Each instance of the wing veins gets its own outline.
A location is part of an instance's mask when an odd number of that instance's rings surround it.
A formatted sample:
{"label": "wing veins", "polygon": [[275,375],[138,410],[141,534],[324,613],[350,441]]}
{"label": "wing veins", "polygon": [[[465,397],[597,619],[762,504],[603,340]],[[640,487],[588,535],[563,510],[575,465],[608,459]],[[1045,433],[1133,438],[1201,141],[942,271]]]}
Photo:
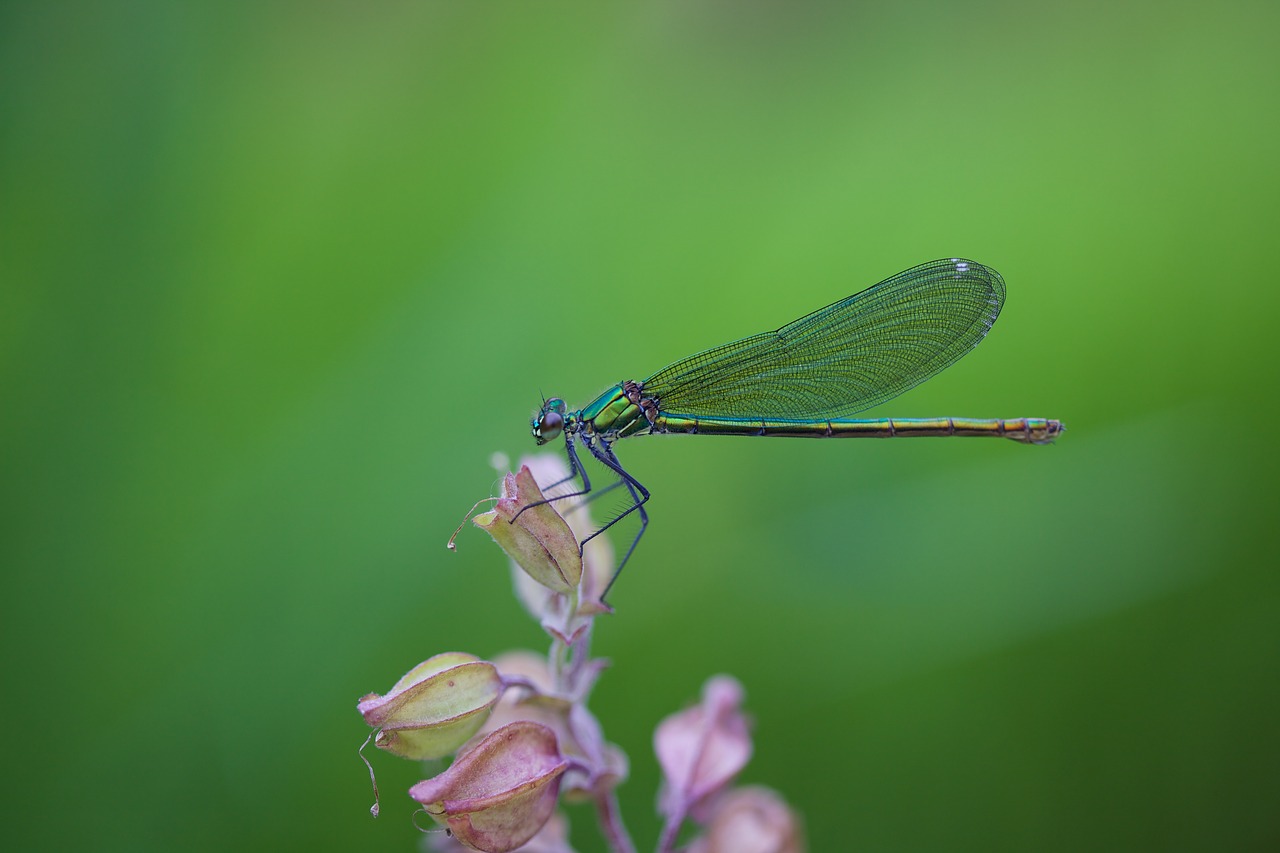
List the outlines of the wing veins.
{"label": "wing veins", "polygon": [[848,416],[897,396],[952,364],[980,342],[999,314],[1004,298],[1004,281],[996,271],[972,261],[946,259],[919,265],[772,331],[754,335],[686,357],[662,369],[644,382],[646,393],[657,396],[661,410],[667,414],[783,419],[822,419]]}

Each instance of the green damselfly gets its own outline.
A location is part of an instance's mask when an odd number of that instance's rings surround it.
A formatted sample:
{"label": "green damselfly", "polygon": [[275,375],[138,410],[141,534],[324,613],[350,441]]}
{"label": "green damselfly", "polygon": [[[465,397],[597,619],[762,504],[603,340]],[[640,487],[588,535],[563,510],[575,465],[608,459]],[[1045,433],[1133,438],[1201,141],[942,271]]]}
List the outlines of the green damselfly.
{"label": "green damselfly", "polygon": [[593,488],[577,453],[577,443],[617,476],[630,495],[630,506],[586,539],[583,544],[632,512],[639,512],[640,529],[614,573],[610,587],[633,552],[647,526],[649,490],[623,468],[612,447],[618,438],[655,433],[805,437],[991,436],[1032,444],[1049,444],[1065,429],[1059,421],[1041,418],[993,419],[849,419],[851,415],[892,399],[952,364],[980,342],[998,317],[1006,295],[1003,278],[993,268],[965,259],[941,259],[916,266],[773,331],[747,337],[674,362],[643,381],[624,380],[578,411],[569,411],[561,398],[546,399],[532,422],[532,432],[539,446],[563,434],[571,475],[553,487],[580,477],[583,488],[543,502],[590,494]]}

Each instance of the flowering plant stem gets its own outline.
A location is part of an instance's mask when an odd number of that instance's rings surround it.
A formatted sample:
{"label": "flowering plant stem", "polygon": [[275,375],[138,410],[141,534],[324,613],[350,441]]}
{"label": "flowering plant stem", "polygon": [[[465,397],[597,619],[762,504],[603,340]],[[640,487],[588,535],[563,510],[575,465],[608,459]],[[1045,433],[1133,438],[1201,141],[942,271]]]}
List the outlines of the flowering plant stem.
{"label": "flowering plant stem", "polygon": [[[407,793],[447,832],[428,842],[438,853],[517,853],[572,853],[568,823],[559,806],[574,802],[593,802],[599,829],[612,853],[637,853],[622,818],[615,790],[628,776],[629,762],[623,750],[605,739],[601,724],[586,705],[607,661],[590,657],[595,616],[614,612],[600,597],[613,577],[613,552],[584,511],[545,499],[528,465],[507,476],[492,510],[472,518],[509,554],[516,596],[552,639],[545,655],[508,651],[487,662],[467,652],[441,652],[416,665],[385,694],[368,693],[356,704],[379,748],[413,761],[454,757],[446,769],[412,786]],[[730,787],[753,750],[740,683],[722,674],[705,682],[700,703],[664,718],[655,731],[654,748],[664,776],[657,807],[663,819],[657,853],[674,853],[686,821],[698,827],[685,853],[742,853],[744,840],[753,853],[804,853],[799,820],[776,794],[760,787]],[[543,470],[542,482],[565,483],[571,475],[559,459],[530,460]],[[559,508],[566,507],[581,530],[573,530]]]}
{"label": "flowering plant stem", "polygon": [[657,847],[657,853],[669,853],[673,850],[676,839],[680,829],[684,821],[684,815],[676,816],[674,815],[667,818],[664,823]]}
{"label": "flowering plant stem", "polygon": [[[594,623],[592,619],[571,643],[566,645],[559,637],[553,635],[549,656],[549,667],[555,680],[557,692],[561,695],[572,696],[584,703],[591,687],[590,678],[584,683],[584,672],[589,674],[594,671],[586,665],[589,660],[591,640]],[[636,848],[622,820],[618,802],[613,790],[601,790],[594,795],[597,815],[601,830],[613,853],[635,853]],[[570,622],[576,614],[577,595],[569,601]]]}
{"label": "flowering plant stem", "polygon": [[616,853],[635,853],[636,849],[621,819],[615,794],[611,791],[597,795],[596,800],[597,814],[601,829],[611,848]]}

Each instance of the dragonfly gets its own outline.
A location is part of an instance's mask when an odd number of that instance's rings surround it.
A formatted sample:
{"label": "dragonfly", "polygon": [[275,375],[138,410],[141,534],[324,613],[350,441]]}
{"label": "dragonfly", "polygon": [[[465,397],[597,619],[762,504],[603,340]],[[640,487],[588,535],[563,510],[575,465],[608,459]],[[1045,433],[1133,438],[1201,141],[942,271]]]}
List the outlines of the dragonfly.
{"label": "dragonfly", "polygon": [[[1042,418],[974,419],[953,417],[852,419],[852,415],[890,400],[944,370],[980,343],[997,319],[1005,300],[1005,283],[998,271],[975,261],[953,258],[922,263],[776,329],[709,349],[670,364],[643,381],[627,379],[607,389],[585,407],[570,412],[562,398],[545,399],[530,425],[538,446],[563,436],[570,474],[548,489],[581,479],[581,488],[526,507],[577,497],[586,500],[621,485],[631,496],[628,507],[581,542],[580,547],[631,513],[639,513],[639,530],[605,589],[606,595],[647,529],[650,491],[621,465],[613,447],[619,439],[648,434],[726,435],[818,438],[958,436],[999,437],[1037,446],[1051,443],[1066,429],[1060,421]],[[579,446],[618,479],[592,496],[592,484],[579,456]]]}

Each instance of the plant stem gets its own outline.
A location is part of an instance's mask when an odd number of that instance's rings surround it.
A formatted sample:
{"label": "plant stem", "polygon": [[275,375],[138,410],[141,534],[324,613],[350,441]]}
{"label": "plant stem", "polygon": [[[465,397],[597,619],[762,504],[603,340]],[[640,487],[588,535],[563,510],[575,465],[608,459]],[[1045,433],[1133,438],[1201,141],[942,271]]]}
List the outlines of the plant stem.
{"label": "plant stem", "polygon": [[565,647],[558,638],[553,636],[548,656],[549,668],[553,681],[558,691],[563,685],[563,663]]}
{"label": "plant stem", "polygon": [[596,802],[599,822],[603,833],[607,840],[613,853],[635,853],[635,846],[622,822],[615,795],[612,791],[597,795]]}
{"label": "plant stem", "polygon": [[660,837],[657,849],[658,853],[672,853],[676,839],[684,819],[683,815],[669,817],[664,824]]}
{"label": "plant stem", "polygon": [[578,695],[578,691],[582,672],[589,659],[593,623],[588,623],[578,638],[569,649],[570,654],[568,680],[574,695]]}

